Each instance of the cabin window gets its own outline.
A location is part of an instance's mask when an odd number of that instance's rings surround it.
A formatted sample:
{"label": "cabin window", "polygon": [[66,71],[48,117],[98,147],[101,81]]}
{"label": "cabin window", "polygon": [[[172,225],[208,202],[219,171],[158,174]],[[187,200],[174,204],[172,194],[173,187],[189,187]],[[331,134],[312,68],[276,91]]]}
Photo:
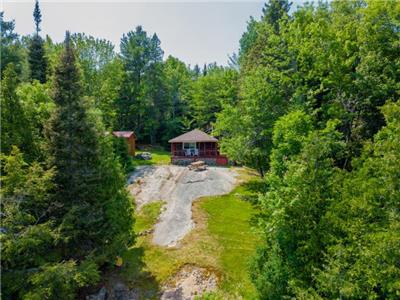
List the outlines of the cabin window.
{"label": "cabin window", "polygon": [[196,143],[183,143],[184,150],[185,149],[196,149]]}

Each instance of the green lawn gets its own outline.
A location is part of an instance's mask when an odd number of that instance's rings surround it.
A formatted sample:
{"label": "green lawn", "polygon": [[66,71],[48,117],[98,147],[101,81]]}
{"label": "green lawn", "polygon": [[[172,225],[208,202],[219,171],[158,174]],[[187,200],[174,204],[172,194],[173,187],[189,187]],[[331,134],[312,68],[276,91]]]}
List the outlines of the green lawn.
{"label": "green lawn", "polygon": [[242,186],[237,188],[231,193],[225,196],[211,197],[204,199],[200,204],[207,214],[208,224],[207,228],[209,232],[218,242],[222,249],[219,256],[219,262],[222,272],[222,284],[221,288],[226,292],[233,296],[241,296],[245,299],[250,299],[256,296],[254,287],[249,278],[248,271],[248,267],[249,261],[254,253],[256,245],[259,240],[259,236],[253,231],[250,224],[252,217],[256,214],[257,210],[248,202],[241,199],[244,194],[249,194],[248,190]]}
{"label": "green lawn", "polygon": [[[192,205],[193,216],[196,226],[181,242],[180,247],[169,249],[157,246],[151,243],[152,234],[138,237],[136,246],[131,249],[124,257],[124,265],[121,270],[121,275],[134,286],[148,287],[155,293],[158,287],[186,264],[194,264],[214,271],[220,278],[219,290],[212,294],[207,296],[207,299],[236,299],[242,297],[246,299],[251,299],[256,297],[255,289],[249,279],[248,270],[249,259],[253,256],[259,236],[252,228],[250,224],[254,215],[258,213],[258,209],[252,205],[250,200],[259,179],[247,174],[240,177],[250,181],[237,187],[229,195],[201,198]],[[136,215],[136,223],[135,228],[136,232],[142,232],[151,228],[156,222],[162,206],[162,202],[154,202],[143,207]],[[138,268],[142,269],[138,275]]]}
{"label": "green lawn", "polygon": [[149,152],[153,155],[151,160],[144,160],[136,158],[133,158],[133,162],[134,166],[145,165],[159,165],[170,164],[170,152],[163,150],[152,150],[148,151],[136,151],[136,154],[139,154],[143,152]]}

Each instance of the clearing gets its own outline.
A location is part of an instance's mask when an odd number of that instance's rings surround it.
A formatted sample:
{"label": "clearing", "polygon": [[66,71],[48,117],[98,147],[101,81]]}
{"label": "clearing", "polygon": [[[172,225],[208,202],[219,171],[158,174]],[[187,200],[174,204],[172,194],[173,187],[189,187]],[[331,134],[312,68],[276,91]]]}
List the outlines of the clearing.
{"label": "clearing", "polygon": [[128,188],[134,197],[139,211],[143,205],[153,202],[161,200],[165,202],[164,210],[161,215],[159,221],[155,227],[153,237],[153,242],[158,245],[171,247],[176,246],[179,241],[193,228],[194,224],[192,220],[192,202],[196,199],[204,196],[221,195],[229,193],[233,189],[236,179],[237,173],[231,169],[225,168],[210,167],[204,171],[198,171],[190,170],[186,167],[169,165],[163,166],[141,166],[130,176],[128,182],[131,183]]}
{"label": "clearing", "polygon": [[[249,170],[236,168],[210,168],[209,173],[190,171],[194,177],[190,177],[189,169],[173,166],[147,166],[137,168],[129,181],[137,183],[128,187],[136,196],[137,205],[135,231],[139,233],[136,245],[126,252],[123,258],[124,263],[119,273],[119,277],[128,284],[128,289],[134,297],[129,299],[256,299],[255,289],[249,278],[247,265],[254,254],[259,235],[251,226],[252,217],[260,211],[252,204],[260,185],[260,179]],[[184,193],[186,199],[183,203],[185,210],[184,218],[175,221],[191,225],[188,231],[187,227],[174,233],[174,239],[168,234],[167,240],[173,242],[175,246],[166,247],[155,243],[156,229],[169,217],[168,206],[172,212],[180,202],[173,198],[180,193]],[[223,187],[207,189],[213,180],[224,182]],[[216,196],[208,196],[211,192],[220,194]],[[191,185],[200,187],[192,190]]]}

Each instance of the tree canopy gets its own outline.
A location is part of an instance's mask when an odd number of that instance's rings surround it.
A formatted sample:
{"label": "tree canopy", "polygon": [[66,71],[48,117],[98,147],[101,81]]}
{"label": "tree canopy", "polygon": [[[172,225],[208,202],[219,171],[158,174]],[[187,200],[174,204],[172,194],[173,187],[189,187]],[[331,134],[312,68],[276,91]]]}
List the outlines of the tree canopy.
{"label": "tree canopy", "polygon": [[226,154],[231,164],[252,168],[259,173],[262,187],[258,191],[254,203],[259,211],[252,224],[262,235],[248,271],[261,299],[398,299],[400,294],[400,206],[400,105],[400,2],[395,0],[381,1],[370,0],[305,3],[295,9],[288,0],[268,0],[260,14],[261,18],[251,17],[238,45],[238,52],[231,55],[225,67],[212,62],[191,66],[173,56],[165,57],[159,37],[140,26],[122,35],[119,53],[110,41],[83,33],[66,34],[65,42],[57,43],[48,36],[40,37],[41,13],[38,0],[35,2],[33,35],[21,36],[15,32],[15,21],[6,21],[1,11],[1,194],[2,294],[5,299],[75,299],[100,282],[106,272],[113,272],[114,260],[135,243],[133,203],[126,190],[126,176],[134,167],[125,142],[112,137],[111,131],[127,130],[136,132],[138,145],[166,148],[170,139],[196,127],[218,137],[221,154]]}

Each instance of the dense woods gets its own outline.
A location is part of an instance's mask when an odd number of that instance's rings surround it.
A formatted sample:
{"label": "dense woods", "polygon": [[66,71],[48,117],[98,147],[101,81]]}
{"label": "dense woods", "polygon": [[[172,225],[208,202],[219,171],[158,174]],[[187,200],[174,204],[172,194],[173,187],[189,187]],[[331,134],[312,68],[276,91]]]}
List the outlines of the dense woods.
{"label": "dense woods", "polygon": [[262,212],[257,218],[257,228],[263,232],[263,238],[248,270],[261,299],[397,299],[400,295],[400,75],[400,2],[396,0],[378,1],[334,1],[327,3],[309,4],[293,9],[288,0],[270,0],[265,4],[261,18],[251,18],[240,42],[238,53],[230,58],[229,66],[208,65],[191,67],[173,56],[165,58],[160,39],[140,26],[122,35],[119,53],[109,41],[79,33],[66,33],[65,42],[58,43],[40,35],[41,12],[37,1],[33,11],[32,36],[20,36],[14,32],[15,21],[6,21],[1,11],[1,195],[2,293],[5,299],[74,299],[82,288],[98,283],[103,272],[113,267],[116,257],[135,242],[133,206],[125,188],[125,171],[131,168],[124,146],[108,133],[113,130],[131,130],[136,133],[139,143],[166,146],[169,139],[190,129],[199,128],[220,138],[221,151],[234,162],[257,170],[265,185],[257,200]]}

